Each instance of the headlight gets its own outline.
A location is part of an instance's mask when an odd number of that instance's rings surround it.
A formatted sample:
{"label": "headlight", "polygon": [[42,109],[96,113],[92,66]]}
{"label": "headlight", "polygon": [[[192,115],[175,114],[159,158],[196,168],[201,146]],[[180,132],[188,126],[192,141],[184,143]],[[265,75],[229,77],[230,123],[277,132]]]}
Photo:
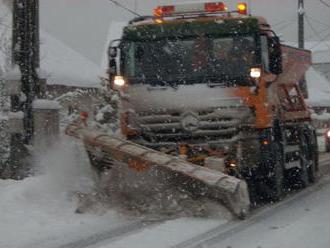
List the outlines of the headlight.
{"label": "headlight", "polygon": [[329,131],[327,131],[326,135],[329,139],[330,137],[330,129]]}
{"label": "headlight", "polygon": [[123,87],[125,84],[126,83],[124,78],[122,77],[124,76],[115,76],[114,79],[114,86],[121,87]]}
{"label": "headlight", "polygon": [[251,77],[255,79],[259,79],[261,76],[261,69],[259,68],[251,68],[250,75]]}

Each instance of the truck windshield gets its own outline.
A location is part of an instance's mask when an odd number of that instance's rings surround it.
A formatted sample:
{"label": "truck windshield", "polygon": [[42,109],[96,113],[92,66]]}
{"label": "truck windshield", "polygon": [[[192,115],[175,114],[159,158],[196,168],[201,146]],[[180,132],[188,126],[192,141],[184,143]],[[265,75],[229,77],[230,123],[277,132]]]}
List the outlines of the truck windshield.
{"label": "truck windshield", "polygon": [[133,82],[141,82],[153,84],[169,84],[214,83],[249,84],[248,76],[250,68],[256,64],[256,44],[254,36],[244,36],[213,38],[213,37],[198,36],[181,39],[171,39],[169,38],[160,40],[125,42],[122,49],[123,63],[123,68],[125,76]]}

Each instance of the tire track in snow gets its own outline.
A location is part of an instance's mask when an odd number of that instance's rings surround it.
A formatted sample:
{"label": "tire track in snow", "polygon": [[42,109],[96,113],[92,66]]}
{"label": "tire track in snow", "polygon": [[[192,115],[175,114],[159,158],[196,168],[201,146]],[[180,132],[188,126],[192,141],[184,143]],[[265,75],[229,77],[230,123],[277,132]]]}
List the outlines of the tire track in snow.
{"label": "tire track in snow", "polygon": [[111,242],[117,239],[142,230],[148,227],[150,227],[158,225],[163,222],[167,220],[168,219],[160,219],[162,220],[149,221],[147,220],[134,222],[117,228],[112,229],[108,231],[93,235],[86,238],[82,239],[66,244],[56,247],[59,248],[86,248],[91,247],[100,243],[107,241]]}

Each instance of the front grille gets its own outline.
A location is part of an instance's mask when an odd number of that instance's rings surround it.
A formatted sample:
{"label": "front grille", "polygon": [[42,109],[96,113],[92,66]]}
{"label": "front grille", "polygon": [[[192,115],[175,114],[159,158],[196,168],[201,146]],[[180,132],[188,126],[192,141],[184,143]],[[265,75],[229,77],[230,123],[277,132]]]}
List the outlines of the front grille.
{"label": "front grille", "polygon": [[[141,113],[136,116],[137,120],[137,126],[141,131],[142,137],[145,141],[153,143],[174,142],[183,142],[192,144],[197,143],[206,143],[216,141],[231,142],[239,133],[243,119],[250,115],[249,109],[236,107],[234,108],[229,108],[217,109],[195,112],[167,112]],[[183,120],[187,115],[191,115],[198,119],[198,126],[195,130],[189,131],[182,124]]]}

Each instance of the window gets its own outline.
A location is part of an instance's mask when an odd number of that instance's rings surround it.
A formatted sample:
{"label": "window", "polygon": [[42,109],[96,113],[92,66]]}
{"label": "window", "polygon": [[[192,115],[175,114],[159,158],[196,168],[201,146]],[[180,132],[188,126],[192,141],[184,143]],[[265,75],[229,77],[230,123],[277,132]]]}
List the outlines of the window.
{"label": "window", "polygon": [[268,41],[267,36],[263,35],[261,37],[262,58],[262,62],[263,66],[268,73],[269,71],[269,58]]}

